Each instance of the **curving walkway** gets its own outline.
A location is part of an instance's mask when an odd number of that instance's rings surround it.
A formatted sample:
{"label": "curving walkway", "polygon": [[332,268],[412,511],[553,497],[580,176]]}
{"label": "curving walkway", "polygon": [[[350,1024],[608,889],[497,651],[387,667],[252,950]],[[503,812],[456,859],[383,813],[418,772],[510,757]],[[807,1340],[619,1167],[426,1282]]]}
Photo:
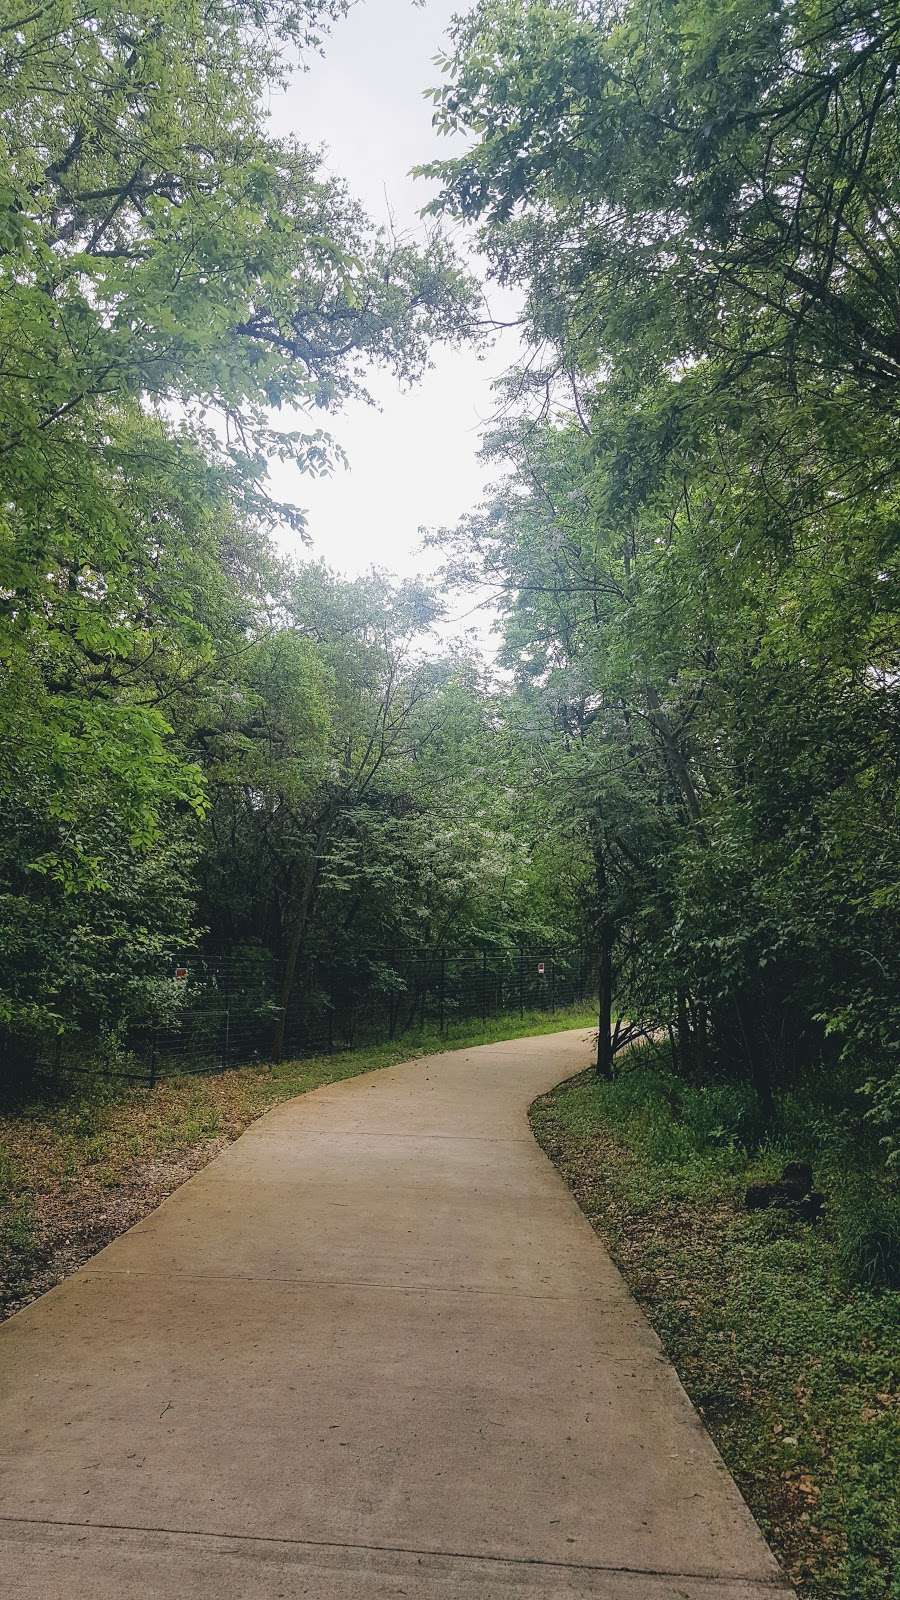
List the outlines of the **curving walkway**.
{"label": "curving walkway", "polygon": [[28,1600],[571,1600],[762,1600],[791,1592],[643,1317],[560,1179],[532,1140],[525,1117],[530,1099],[588,1063],[586,1036],[570,1032],[429,1057],[318,1090],[273,1110],[159,1208],[69,1280],[0,1327],[0,1592]]}

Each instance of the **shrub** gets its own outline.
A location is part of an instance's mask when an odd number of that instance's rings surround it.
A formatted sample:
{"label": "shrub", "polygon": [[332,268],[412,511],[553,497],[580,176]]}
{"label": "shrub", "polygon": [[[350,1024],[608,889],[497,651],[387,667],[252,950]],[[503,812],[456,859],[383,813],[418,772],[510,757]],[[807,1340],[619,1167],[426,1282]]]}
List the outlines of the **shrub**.
{"label": "shrub", "polygon": [[866,1288],[900,1288],[900,1192],[890,1191],[877,1184],[864,1188],[858,1184],[849,1187],[836,1199],[835,1224],[839,1260],[847,1282]]}

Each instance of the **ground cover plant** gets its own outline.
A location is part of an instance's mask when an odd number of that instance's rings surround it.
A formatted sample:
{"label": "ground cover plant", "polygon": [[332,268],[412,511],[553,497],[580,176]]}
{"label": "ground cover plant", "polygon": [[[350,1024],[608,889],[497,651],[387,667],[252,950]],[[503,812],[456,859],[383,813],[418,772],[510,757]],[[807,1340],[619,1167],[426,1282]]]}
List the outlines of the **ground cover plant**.
{"label": "ground cover plant", "polygon": [[[770,1124],[762,1124],[755,1096],[738,1082],[688,1082],[673,1072],[669,1050],[649,1045],[625,1058],[613,1081],[586,1074],[537,1101],[531,1112],[534,1132],[610,1250],[659,1335],[715,1441],[803,1600],[896,1600],[900,1587],[896,1556],[900,1543],[900,1398],[896,1363],[900,1344],[900,1198],[890,1185],[853,1095],[827,1079],[778,1098]],[[747,1213],[743,1201],[748,1184],[777,1177],[787,1159],[808,1159],[826,1204],[814,1226],[778,1209]]]}
{"label": "ground cover plant", "polygon": [[442,1034],[436,1028],[412,1031],[400,1041],[338,1053],[195,1076],[171,1077],[148,1089],[101,1075],[46,1082],[0,1104],[0,1317],[10,1314],[70,1273],[159,1202],[272,1105],[308,1090],[421,1055],[576,1027],[590,1028],[592,1018],[585,1009],[494,1017],[485,1022],[451,1022]]}

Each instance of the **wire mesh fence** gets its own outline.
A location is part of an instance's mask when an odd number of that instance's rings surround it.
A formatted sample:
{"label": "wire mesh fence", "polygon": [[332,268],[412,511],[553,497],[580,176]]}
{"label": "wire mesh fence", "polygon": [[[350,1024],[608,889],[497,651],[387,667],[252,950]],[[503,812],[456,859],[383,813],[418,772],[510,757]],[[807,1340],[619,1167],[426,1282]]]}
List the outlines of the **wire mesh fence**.
{"label": "wire mesh fence", "polygon": [[415,1031],[449,1032],[456,1021],[481,1022],[506,1014],[561,1010],[589,1000],[595,989],[594,963],[584,950],[537,949],[509,952],[434,952],[403,963],[394,958],[307,962],[285,1004],[277,973],[266,953],[214,961],[186,955],[153,988],[153,1006],[107,1025],[102,1035],[63,1034],[40,1045],[34,1064],[52,1072],[99,1072],[147,1083],[175,1074],[215,1072],[235,1066],[329,1052],[391,1041]]}

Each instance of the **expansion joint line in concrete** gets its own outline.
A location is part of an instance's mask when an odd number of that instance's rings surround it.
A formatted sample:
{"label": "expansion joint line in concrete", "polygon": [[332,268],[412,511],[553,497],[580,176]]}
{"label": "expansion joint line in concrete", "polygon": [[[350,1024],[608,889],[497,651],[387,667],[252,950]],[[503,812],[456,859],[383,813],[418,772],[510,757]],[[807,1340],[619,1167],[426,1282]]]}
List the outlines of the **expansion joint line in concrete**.
{"label": "expansion joint line in concrete", "polygon": [[376,1280],[340,1279],[318,1279],[256,1273],[215,1273],[177,1272],[158,1273],[124,1269],[118,1272],[94,1271],[88,1267],[85,1272],[85,1279],[113,1282],[131,1280],[194,1283],[241,1282],[245,1283],[280,1284],[300,1290],[311,1289],[370,1289],[379,1292],[421,1295],[464,1295],[593,1306],[606,1304],[603,1295],[551,1293],[541,1294],[525,1291],[467,1285],[435,1285],[427,1283],[397,1284]]}
{"label": "expansion joint line in concrete", "polygon": [[767,1578],[755,1575],[628,1566],[594,1562],[582,1563],[499,1553],[471,1552],[388,1544],[308,1539],[286,1536],[126,1523],[111,1523],[74,1519],[30,1518],[0,1514],[0,1525],[78,1529],[98,1532],[158,1535],[164,1537],[240,1543],[251,1545],[356,1552],[363,1554],[404,1556],[467,1563],[539,1569],[564,1573],[594,1573],[756,1587],[768,1596],[793,1595],[791,1588],[778,1577]]}
{"label": "expansion joint line in concrete", "polygon": [[[356,1139],[364,1138],[392,1142],[396,1140],[410,1140],[421,1143],[433,1140],[448,1140],[457,1142],[498,1145],[528,1145],[533,1151],[535,1146],[533,1138],[501,1137],[482,1136],[466,1133],[452,1133],[427,1131],[407,1133],[397,1133],[387,1130],[374,1130],[362,1128],[328,1129],[317,1128],[313,1125],[305,1131],[307,1136],[323,1137],[329,1139],[345,1137]],[[269,1137],[284,1139],[284,1131],[275,1132],[271,1129],[257,1127],[251,1129],[254,1138]]]}

